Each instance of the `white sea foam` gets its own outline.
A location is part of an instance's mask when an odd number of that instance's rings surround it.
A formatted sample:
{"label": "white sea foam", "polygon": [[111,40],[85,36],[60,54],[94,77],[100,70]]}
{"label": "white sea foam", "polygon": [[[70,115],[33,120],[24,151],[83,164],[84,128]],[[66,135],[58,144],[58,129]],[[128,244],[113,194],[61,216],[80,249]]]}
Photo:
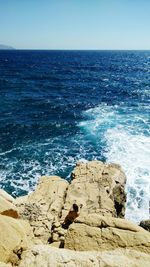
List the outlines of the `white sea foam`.
{"label": "white sea foam", "polygon": [[9,150],[8,150],[4,152],[0,152],[0,156],[3,156],[12,152],[16,150],[16,148],[14,148]]}
{"label": "white sea foam", "polygon": [[150,138],[143,135],[132,135],[125,130],[121,130],[114,128],[115,129],[110,129],[106,131],[105,136],[107,143],[108,148],[105,154],[108,162],[112,162],[119,163],[122,167],[126,174],[127,178],[127,184],[126,188],[127,194],[127,201],[126,218],[132,219],[134,221],[138,222],[143,219],[149,219],[149,207],[150,181]]}
{"label": "white sea foam", "polygon": [[[59,138],[53,138],[51,139],[46,139],[45,142],[35,142],[31,144],[24,144],[11,150],[4,152],[5,157],[3,159],[3,154],[1,154],[1,160],[0,181],[1,187],[7,188],[5,187],[11,188],[12,195],[24,194],[33,190],[34,190],[38,180],[41,175],[52,175],[56,174],[60,175],[66,173],[66,169],[70,170],[75,163],[78,159],[75,158],[69,154],[68,142],[61,144]],[[68,174],[62,177],[69,179],[70,177],[68,170]],[[20,151],[21,158],[18,158],[17,152]],[[14,156],[13,152],[16,152]]]}
{"label": "white sea foam", "polygon": [[86,159],[92,160],[99,159],[104,156],[108,162],[115,162],[121,165],[127,176],[127,184],[126,188],[127,194],[127,202],[126,217],[134,221],[138,222],[142,219],[149,217],[148,210],[150,186],[150,137],[149,114],[150,108],[147,106],[128,107],[121,105],[109,106],[104,104],[86,111],[83,115],[85,119],[79,123],[80,130],[76,135],[61,137],[53,137],[39,142],[27,143],[4,152],[0,154],[1,158],[1,163],[0,182],[1,186],[6,186],[10,187],[14,195],[28,192],[33,190],[38,180],[41,175],[51,175],[56,174],[61,175],[65,178],[69,179],[69,173],[75,165],[78,160],[84,161]]}
{"label": "white sea foam", "polygon": [[84,114],[86,118],[80,125],[91,138],[95,138],[98,142],[102,142],[106,145],[103,154],[108,162],[114,162],[120,164],[125,172],[127,177],[127,184],[126,186],[127,198],[126,217],[134,221],[139,222],[140,220],[149,218],[150,184],[150,131],[148,121],[149,123],[149,111],[146,107],[145,111],[142,107],[131,108],[115,106],[101,105],[95,108],[87,110]]}

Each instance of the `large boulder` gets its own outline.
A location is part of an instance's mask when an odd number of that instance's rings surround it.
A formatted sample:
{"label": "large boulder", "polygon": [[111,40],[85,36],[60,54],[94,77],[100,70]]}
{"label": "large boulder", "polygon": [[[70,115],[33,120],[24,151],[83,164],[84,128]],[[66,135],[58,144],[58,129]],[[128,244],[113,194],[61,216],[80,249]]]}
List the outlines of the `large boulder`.
{"label": "large boulder", "polygon": [[125,205],[126,199],[125,188],[126,178],[120,166],[115,164],[105,164],[100,161],[91,161],[89,162],[78,162],[75,168],[72,173],[72,180],[67,192],[64,208],[62,212],[62,219],[64,219],[68,211],[73,203],[83,204],[82,213],[91,214],[93,213],[117,217],[124,217],[125,211]]}
{"label": "large boulder", "polygon": [[119,218],[107,217],[94,214],[91,217],[91,215],[80,217],[70,226],[67,232],[65,243],[65,248],[75,250],[83,251],[92,250],[99,251],[114,250],[119,248],[123,248],[128,249],[134,248],[134,250],[140,251],[146,253],[150,253],[150,234],[142,228],[124,219]]}
{"label": "large boulder", "polygon": [[31,249],[23,253],[23,258],[20,263],[19,267],[42,267],[40,266],[48,267],[78,267],[76,266],[85,267],[126,267],[124,266],[131,267],[149,267],[150,259],[150,255],[143,253],[138,251],[138,252],[133,249],[129,250],[130,249],[118,249],[111,251],[98,252],[88,251],[84,252],[74,251],[63,249],[54,248],[47,245],[38,245],[40,246],[35,246]]}
{"label": "large boulder", "polygon": [[0,262],[4,262],[6,263],[11,262],[15,265],[17,263],[23,250],[23,249],[27,248],[27,246],[32,244],[32,239],[31,241],[32,236],[32,232],[30,232],[30,228],[27,222],[25,222],[21,220],[2,215],[0,215]]}
{"label": "large boulder", "polygon": [[44,242],[46,242],[50,239],[51,235],[51,231],[52,223],[58,219],[61,215],[62,208],[64,204],[65,199],[68,186],[68,182],[61,178],[57,176],[42,176],[37,187],[35,191],[30,194],[26,197],[22,197],[16,200],[15,202],[23,219],[27,219],[32,227],[34,232],[34,235],[39,238]]}

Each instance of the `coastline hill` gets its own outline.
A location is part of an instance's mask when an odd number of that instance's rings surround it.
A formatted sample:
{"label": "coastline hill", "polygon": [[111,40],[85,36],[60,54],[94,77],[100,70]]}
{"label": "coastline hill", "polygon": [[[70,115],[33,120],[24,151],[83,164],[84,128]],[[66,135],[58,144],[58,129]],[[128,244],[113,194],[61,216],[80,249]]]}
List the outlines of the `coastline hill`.
{"label": "coastline hill", "polygon": [[1,44],[0,45],[0,50],[14,50],[16,48],[13,48],[13,47]]}

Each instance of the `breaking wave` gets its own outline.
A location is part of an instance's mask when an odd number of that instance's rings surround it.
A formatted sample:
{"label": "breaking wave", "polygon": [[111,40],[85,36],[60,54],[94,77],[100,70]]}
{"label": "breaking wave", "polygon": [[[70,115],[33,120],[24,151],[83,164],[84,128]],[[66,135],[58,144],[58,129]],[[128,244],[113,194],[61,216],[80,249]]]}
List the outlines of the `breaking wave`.
{"label": "breaking wave", "polygon": [[135,107],[117,106],[101,105],[95,108],[87,110],[84,114],[87,119],[79,124],[82,127],[86,133],[87,131],[91,137],[95,139],[97,143],[101,143],[105,144],[105,148],[103,154],[107,162],[112,162],[120,164],[124,171],[127,177],[127,183],[126,187],[127,197],[126,218],[129,218],[134,221],[138,222],[149,217],[149,209],[150,175],[150,139],[149,116],[149,108],[144,106]]}

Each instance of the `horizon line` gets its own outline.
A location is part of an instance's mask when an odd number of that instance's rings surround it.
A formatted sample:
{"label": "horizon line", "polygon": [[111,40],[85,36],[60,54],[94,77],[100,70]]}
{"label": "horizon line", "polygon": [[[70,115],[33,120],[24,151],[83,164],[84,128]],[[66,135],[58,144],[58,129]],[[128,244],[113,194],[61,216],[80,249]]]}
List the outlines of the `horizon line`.
{"label": "horizon line", "polygon": [[6,51],[22,50],[27,51],[27,50],[34,51],[45,51],[43,50],[48,51],[150,51],[150,47],[149,49],[122,49],[118,48],[117,50],[117,48],[111,49],[112,48],[107,49],[103,48],[99,49],[85,49],[87,48],[83,49],[79,49],[73,48],[75,49],[60,48],[56,49],[58,48],[16,48],[12,47],[12,49],[10,48],[0,49],[0,51],[4,51],[8,50]]}

